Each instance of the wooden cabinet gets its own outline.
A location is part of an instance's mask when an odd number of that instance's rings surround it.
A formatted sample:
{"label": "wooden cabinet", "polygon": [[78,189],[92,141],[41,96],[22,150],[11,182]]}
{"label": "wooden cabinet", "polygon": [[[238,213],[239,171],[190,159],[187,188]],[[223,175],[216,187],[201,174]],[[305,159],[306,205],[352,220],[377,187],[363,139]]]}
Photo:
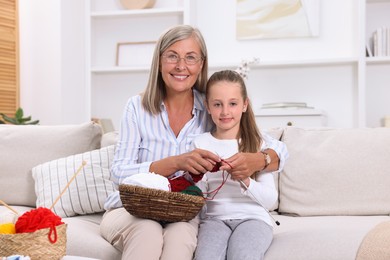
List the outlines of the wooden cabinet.
{"label": "wooden cabinet", "polygon": [[18,0],[13,0],[11,1],[2,1],[0,4],[0,112],[10,115],[14,115],[15,112],[19,105],[19,70],[18,32]]}

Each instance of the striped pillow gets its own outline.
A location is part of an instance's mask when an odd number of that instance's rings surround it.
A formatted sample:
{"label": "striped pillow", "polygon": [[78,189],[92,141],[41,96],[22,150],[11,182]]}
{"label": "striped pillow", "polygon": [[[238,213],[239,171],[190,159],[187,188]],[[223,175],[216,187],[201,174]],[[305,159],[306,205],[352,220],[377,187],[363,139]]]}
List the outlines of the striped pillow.
{"label": "striped pillow", "polygon": [[[56,214],[61,217],[90,214],[104,211],[104,203],[108,195],[115,190],[114,185],[110,180],[110,167],[114,155],[115,145],[111,145],[103,148],[54,160],[38,165],[32,169],[32,174],[35,181],[35,190],[37,197],[36,206],[50,208],[57,199],[52,210]],[[78,172],[75,178],[71,181],[76,172]],[[83,161],[87,163],[81,167]],[[60,197],[61,191],[65,191]],[[68,183],[69,187],[65,189]]]}

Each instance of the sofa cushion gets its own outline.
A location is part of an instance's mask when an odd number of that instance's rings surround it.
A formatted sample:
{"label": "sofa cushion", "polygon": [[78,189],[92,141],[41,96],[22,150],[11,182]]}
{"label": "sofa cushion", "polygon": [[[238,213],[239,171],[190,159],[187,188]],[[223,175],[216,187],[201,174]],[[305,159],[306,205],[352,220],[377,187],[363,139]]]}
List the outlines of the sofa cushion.
{"label": "sofa cushion", "polygon": [[35,206],[36,198],[34,190],[34,181],[32,177],[31,170],[36,165],[58,158],[99,148],[101,139],[102,132],[100,126],[91,122],[77,125],[62,125],[54,126],[32,125],[14,126],[16,125],[0,125],[0,198],[10,205],[16,205]]}
{"label": "sofa cushion", "polygon": [[115,144],[117,143],[119,136],[119,132],[117,131],[112,131],[110,132],[104,133],[102,137],[101,143],[101,147],[103,147]]}
{"label": "sofa cushion", "polygon": [[279,212],[283,214],[291,214],[303,216],[322,215],[388,215],[390,211],[390,128],[375,128],[337,129],[324,128],[318,129],[303,129],[295,127],[286,127],[282,140],[287,146],[290,156],[280,176],[279,188],[280,192]]}
{"label": "sofa cushion", "polygon": [[[35,189],[37,197],[36,206],[50,208],[55,203],[52,209],[54,213],[61,217],[90,214],[104,211],[104,204],[106,199],[111,193],[115,191],[114,185],[110,179],[110,169],[112,160],[114,156],[115,145],[111,145],[103,148],[50,161],[39,165],[33,168],[32,172],[35,183]],[[82,167],[83,162],[87,163]]]}
{"label": "sofa cushion", "polygon": [[367,233],[379,223],[390,220],[389,216],[327,216],[301,217],[281,216],[276,216],[281,225],[274,228],[274,235],[272,243],[265,255],[265,260],[338,260],[355,259],[358,250]]}

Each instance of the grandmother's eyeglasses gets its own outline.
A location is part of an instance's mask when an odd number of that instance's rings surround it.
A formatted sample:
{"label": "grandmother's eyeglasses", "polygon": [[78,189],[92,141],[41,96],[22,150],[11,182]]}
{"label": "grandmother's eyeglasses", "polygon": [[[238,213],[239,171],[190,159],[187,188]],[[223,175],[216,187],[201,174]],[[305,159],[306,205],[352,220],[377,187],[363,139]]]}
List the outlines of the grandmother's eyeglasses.
{"label": "grandmother's eyeglasses", "polygon": [[194,65],[204,58],[202,58],[195,54],[189,54],[182,58],[177,54],[172,52],[168,52],[168,53],[162,55],[164,63],[165,62],[171,64],[176,64],[182,59],[184,60],[187,65]]}

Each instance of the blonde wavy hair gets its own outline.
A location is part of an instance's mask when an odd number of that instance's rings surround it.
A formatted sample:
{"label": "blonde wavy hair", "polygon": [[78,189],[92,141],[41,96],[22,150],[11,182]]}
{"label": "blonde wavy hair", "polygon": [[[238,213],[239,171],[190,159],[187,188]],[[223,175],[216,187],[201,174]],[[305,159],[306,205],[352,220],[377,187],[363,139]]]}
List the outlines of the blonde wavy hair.
{"label": "blonde wavy hair", "polygon": [[156,44],[153,56],[149,78],[148,83],[145,90],[142,94],[142,104],[145,110],[156,115],[161,112],[161,103],[166,95],[165,84],[162,77],[160,69],[161,60],[161,56],[170,46],[179,41],[193,37],[195,38],[199,45],[203,62],[203,67],[193,88],[202,93],[205,93],[208,76],[208,60],[206,44],[202,35],[198,29],[188,25],[178,25],[169,29],[161,35]]}

